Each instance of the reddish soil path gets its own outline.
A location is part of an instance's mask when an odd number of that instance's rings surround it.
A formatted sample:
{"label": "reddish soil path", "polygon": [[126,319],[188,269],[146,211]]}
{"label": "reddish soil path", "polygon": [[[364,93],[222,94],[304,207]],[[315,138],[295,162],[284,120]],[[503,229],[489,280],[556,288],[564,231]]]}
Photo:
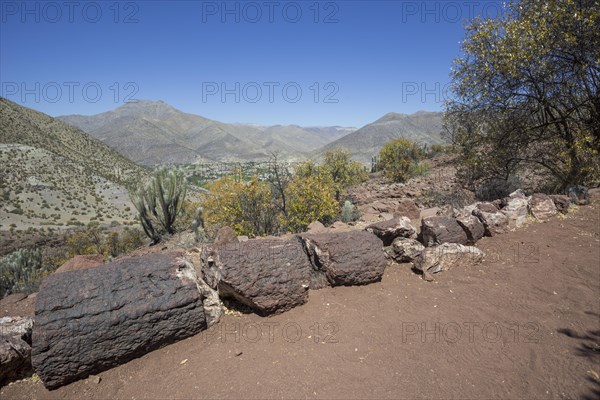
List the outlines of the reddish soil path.
{"label": "reddish soil path", "polygon": [[427,283],[410,271],[408,265],[393,265],[388,268],[382,282],[362,287],[344,287],[311,292],[309,303],[284,314],[268,318],[253,315],[227,316],[207,332],[161,349],[120,367],[101,373],[101,382],[80,381],[51,392],[46,391],[41,384],[26,380],[4,387],[0,393],[2,399],[220,398],[378,398],[511,398],[600,398],[600,204],[597,199],[593,206],[582,207],[566,217],[557,217],[546,223],[534,223],[516,232],[483,240],[477,245],[487,252],[486,262],[474,268],[459,267],[437,274],[435,282]]}

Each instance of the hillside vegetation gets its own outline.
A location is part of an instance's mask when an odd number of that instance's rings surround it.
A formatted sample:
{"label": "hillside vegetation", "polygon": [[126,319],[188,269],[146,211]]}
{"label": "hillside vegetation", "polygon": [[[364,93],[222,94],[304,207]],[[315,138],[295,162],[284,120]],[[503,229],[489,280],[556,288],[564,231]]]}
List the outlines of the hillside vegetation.
{"label": "hillside vegetation", "polygon": [[0,176],[0,230],[16,230],[35,229],[46,226],[51,227],[86,224],[92,221],[111,223],[111,221],[123,222],[134,219],[126,188],[134,186],[145,173],[143,169],[96,139],[91,137],[82,131],[46,115],[18,105],[0,97],[0,162],[2,169]]}

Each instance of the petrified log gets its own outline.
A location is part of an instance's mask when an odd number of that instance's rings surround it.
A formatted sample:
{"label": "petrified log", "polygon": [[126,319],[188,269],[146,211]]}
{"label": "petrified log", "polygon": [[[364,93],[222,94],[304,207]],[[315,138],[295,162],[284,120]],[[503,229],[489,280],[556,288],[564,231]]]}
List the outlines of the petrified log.
{"label": "petrified log", "polygon": [[35,324],[33,330],[32,365],[47,388],[55,388],[126,362],[167,344],[196,334],[218,320],[220,308],[214,307],[215,293],[197,278],[193,266],[182,257],[184,253],[151,254],[135,258],[130,258],[102,265],[96,268],[53,274],[45,279],[36,298]]}
{"label": "petrified log", "polygon": [[356,285],[363,285],[381,280],[387,263],[381,242],[374,234],[363,231],[351,231],[347,232],[314,234],[300,234],[313,267],[312,271],[311,288],[316,289],[327,286]]}
{"label": "petrified log", "polygon": [[206,250],[203,263],[202,272],[207,283],[217,290],[221,298],[233,298],[251,308],[261,315],[279,313],[305,303],[308,299],[308,290],[310,282],[310,264],[300,241],[295,236],[292,240],[270,239],[253,239],[243,242],[233,242],[214,246]]}

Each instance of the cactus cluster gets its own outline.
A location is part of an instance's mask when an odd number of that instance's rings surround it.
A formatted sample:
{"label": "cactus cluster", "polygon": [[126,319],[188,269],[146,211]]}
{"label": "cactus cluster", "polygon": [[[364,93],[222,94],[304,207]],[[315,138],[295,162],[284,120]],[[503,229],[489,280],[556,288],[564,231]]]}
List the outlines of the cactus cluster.
{"label": "cactus cluster", "polygon": [[360,217],[359,212],[356,206],[353,205],[351,201],[347,200],[346,200],[342,208],[341,216],[341,220],[345,223],[347,223],[355,221]]}
{"label": "cactus cluster", "polygon": [[180,172],[167,170],[163,168],[156,172],[149,185],[148,185],[129,195],[138,212],[138,217],[145,233],[154,243],[158,243],[165,234],[171,234],[175,233],[175,221],[182,207],[187,191],[187,184],[184,177]]}
{"label": "cactus cluster", "polygon": [[0,299],[10,294],[17,293],[32,293],[36,291],[46,271],[43,262],[43,258],[42,251],[38,249],[33,250],[25,249],[19,249],[7,255],[0,259]]}

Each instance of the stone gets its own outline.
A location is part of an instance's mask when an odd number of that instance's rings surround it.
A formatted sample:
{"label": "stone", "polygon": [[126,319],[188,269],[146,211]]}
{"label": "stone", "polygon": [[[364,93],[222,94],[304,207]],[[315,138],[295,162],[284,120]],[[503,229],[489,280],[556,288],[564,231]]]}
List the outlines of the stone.
{"label": "stone", "polygon": [[214,245],[219,245],[229,243],[235,243],[239,241],[236,232],[232,228],[228,226],[224,226],[218,230],[214,240]]}
{"label": "stone", "polygon": [[413,262],[421,253],[425,248],[420,242],[415,239],[407,238],[396,238],[392,245],[392,256],[397,262],[404,263]]}
{"label": "stone", "polygon": [[303,241],[312,266],[311,289],[317,289],[327,286],[362,285],[380,281],[387,264],[381,241],[374,235],[368,232],[356,230],[348,232],[315,234],[301,234],[300,237]]}
{"label": "stone", "polygon": [[526,199],[527,197],[525,193],[522,189],[518,189],[508,195],[509,198],[513,199],[517,198]]}
{"label": "stone", "polygon": [[315,221],[311,223],[310,223],[307,228],[307,232],[312,233],[321,233],[326,231],[326,229],[324,225],[320,222],[319,221]]}
{"label": "stone", "polygon": [[245,242],[249,240],[249,237],[244,235],[240,235],[242,236],[238,236],[238,241],[241,242]]}
{"label": "stone", "polygon": [[482,222],[476,216],[472,215],[467,215],[465,216],[460,216],[456,219],[457,223],[461,226],[465,233],[467,237],[467,243],[465,244],[471,245],[475,244],[479,240],[485,235],[485,228]]}
{"label": "stone", "polygon": [[0,334],[2,334],[18,338],[26,342],[26,343],[31,344],[31,339],[33,324],[33,319],[29,317],[13,316],[9,316],[0,318]]}
{"label": "stone", "polygon": [[341,221],[335,221],[330,227],[330,229],[339,230],[348,230],[352,228],[347,224]]}
{"label": "stone", "polygon": [[505,206],[501,210],[502,213],[507,216],[508,220],[509,229],[514,229],[519,228],[525,224],[527,220],[528,214],[528,199],[525,197],[511,197],[509,196],[506,200]]}
{"label": "stone", "polygon": [[494,213],[498,211],[498,207],[493,203],[489,202],[481,202],[477,204],[476,208],[481,211],[489,213]]}
{"label": "stone", "polygon": [[420,211],[420,218],[423,219],[430,217],[437,216],[440,209],[439,207],[431,207],[433,208],[428,208]]}
{"label": "stone", "polygon": [[508,217],[503,213],[496,210],[495,212],[487,212],[477,208],[473,211],[473,215],[477,217],[483,224],[485,229],[485,236],[494,236],[500,234],[506,233],[509,229],[508,224]]}
{"label": "stone", "polygon": [[438,246],[430,247],[423,250],[419,257],[417,257],[414,263],[414,268],[423,273],[431,274],[450,269],[459,265],[470,266],[480,263],[484,257],[484,253],[476,247],[463,245],[455,243],[445,243]]}
{"label": "stone", "polygon": [[35,321],[32,337],[32,364],[37,374],[47,388],[53,389],[129,361],[165,345],[194,335],[218,321],[220,311],[213,308],[216,295],[197,275],[194,268],[181,252],[147,254],[143,256],[124,258],[95,268],[54,274],[46,277],[41,286],[36,299]]}
{"label": "stone", "polygon": [[422,220],[421,229],[422,243],[427,247],[438,245],[442,243],[455,243],[466,244],[468,239],[466,233],[456,219],[444,216],[438,216],[434,217],[430,217]]}
{"label": "stone", "polygon": [[24,377],[28,375],[32,372],[31,361],[31,349],[30,345],[20,338],[5,334],[0,333],[0,387],[10,382]]}
{"label": "stone", "polygon": [[549,195],[558,211],[563,214],[567,214],[569,209],[570,201],[568,196],[564,195]]}
{"label": "stone", "polygon": [[571,202],[577,205],[585,205],[589,204],[589,191],[586,187],[579,185],[570,187],[567,191],[567,195]]}
{"label": "stone", "polygon": [[299,238],[295,237],[291,240],[269,239],[251,239],[245,242],[231,243],[209,249],[202,265],[202,275],[206,282],[219,292],[220,298],[232,298],[249,307],[260,315],[276,314],[306,303],[311,279],[311,266]]}
{"label": "stone", "polygon": [[104,263],[104,256],[97,254],[95,255],[77,255],[72,258],[59,267],[54,273],[61,273],[69,271],[82,270],[98,267]]}
{"label": "stone", "polygon": [[552,199],[548,195],[540,193],[534,193],[529,200],[529,210],[532,215],[536,218],[540,220],[545,220],[557,214],[557,209]]}
{"label": "stone", "polygon": [[421,215],[421,211],[414,201],[410,199],[401,199],[395,211],[394,212],[394,216],[399,217],[403,216],[408,218],[412,221],[418,221]]}
{"label": "stone", "polygon": [[366,231],[374,234],[382,240],[385,246],[391,245],[394,239],[398,237],[411,238],[416,238],[416,230],[407,217],[397,217],[386,221],[379,222],[369,225],[365,229]]}

